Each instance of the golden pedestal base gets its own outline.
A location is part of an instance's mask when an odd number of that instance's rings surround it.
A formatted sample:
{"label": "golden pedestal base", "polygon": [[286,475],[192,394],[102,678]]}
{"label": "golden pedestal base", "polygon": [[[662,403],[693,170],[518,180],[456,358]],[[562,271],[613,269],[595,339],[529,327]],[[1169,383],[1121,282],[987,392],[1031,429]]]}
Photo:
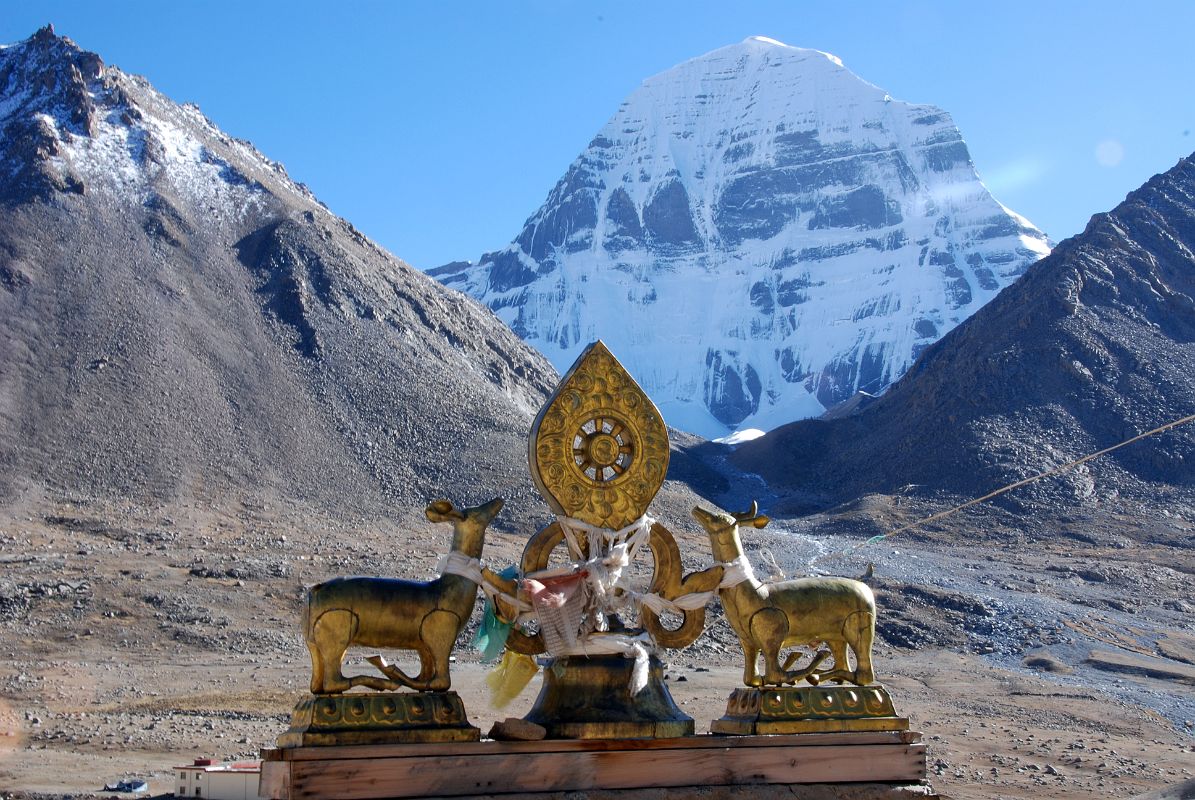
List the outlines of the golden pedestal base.
{"label": "golden pedestal base", "polygon": [[890,695],[881,684],[866,686],[797,686],[735,689],[729,699],[726,714],[710,724],[712,733],[735,735],[846,732],[903,731],[909,728],[909,719],[896,716]]}
{"label": "golden pedestal base", "polygon": [[300,701],[293,710],[291,727],[276,740],[279,748],[343,745],[464,742],[480,741],[480,730],[469,723],[460,697],[454,691],[443,692],[396,692],[328,695],[311,697]]}
{"label": "golden pedestal base", "polygon": [[543,686],[534,706],[524,719],[546,727],[548,739],[592,739],[673,738],[693,735],[695,728],[693,720],[682,712],[673,700],[663,680],[662,663],[651,655],[647,685],[635,696],[629,692],[634,661],[618,655],[589,657],[571,656],[557,658],[545,668]]}

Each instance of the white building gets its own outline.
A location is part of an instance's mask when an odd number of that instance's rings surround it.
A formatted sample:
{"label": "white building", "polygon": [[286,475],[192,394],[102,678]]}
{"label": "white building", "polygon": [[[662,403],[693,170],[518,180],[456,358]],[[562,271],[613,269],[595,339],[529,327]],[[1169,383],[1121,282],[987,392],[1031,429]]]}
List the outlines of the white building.
{"label": "white building", "polygon": [[209,758],[195,759],[194,764],[175,768],[176,780],[175,796],[179,798],[203,798],[207,800],[259,800],[260,761],[229,762],[219,763]]}

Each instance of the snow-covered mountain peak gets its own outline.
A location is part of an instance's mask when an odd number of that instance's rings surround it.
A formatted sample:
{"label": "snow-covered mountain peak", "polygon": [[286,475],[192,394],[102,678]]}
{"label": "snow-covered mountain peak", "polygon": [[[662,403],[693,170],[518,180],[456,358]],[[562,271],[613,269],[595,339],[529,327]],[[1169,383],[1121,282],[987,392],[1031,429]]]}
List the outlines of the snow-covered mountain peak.
{"label": "snow-covered mountain peak", "polygon": [[770,37],[759,35],[755,36],[750,36],[743,40],[743,44],[748,44],[757,43],[765,45],[770,45],[787,48],[791,46]]}
{"label": "snow-covered mountain peak", "polygon": [[796,47],[767,36],[758,35],[745,38],[740,46],[745,46],[753,49],[758,52],[774,51],[779,49],[801,53],[810,53],[819,55],[838,67],[843,67],[843,62],[839,57],[827,52],[812,49]]}
{"label": "snow-covered mountain peak", "polygon": [[[784,72],[796,69],[802,72],[805,78],[824,77],[845,70],[841,60],[837,56],[818,50],[792,46],[767,37],[754,36],[686,61],[645,80],[637,94],[653,86],[683,86],[694,81],[701,83],[706,90],[712,85],[731,89],[731,92],[719,91],[715,94],[723,101],[733,101],[736,88],[741,85],[761,87],[768,85],[781,86],[791,81],[786,79],[776,80],[775,70]],[[732,81],[732,86],[721,86],[723,81]],[[847,75],[857,81],[857,77],[847,71]],[[704,91],[695,93],[709,94]]]}
{"label": "snow-covered mountain peak", "polygon": [[933,106],[901,102],[853,74],[829,54],[753,37],[676,66],[648,79],[624,101],[507,248],[484,255],[477,265],[432,273],[489,304],[512,328],[564,370],[588,342],[602,337],[652,395],[670,424],[713,438],[752,427],[766,430],[794,419],[816,415],[860,391],[880,392],[904,372],[923,349],[980,307],[1049,249],[1044,234],[1002,207],[979,181],[963,139],[948,114]]}

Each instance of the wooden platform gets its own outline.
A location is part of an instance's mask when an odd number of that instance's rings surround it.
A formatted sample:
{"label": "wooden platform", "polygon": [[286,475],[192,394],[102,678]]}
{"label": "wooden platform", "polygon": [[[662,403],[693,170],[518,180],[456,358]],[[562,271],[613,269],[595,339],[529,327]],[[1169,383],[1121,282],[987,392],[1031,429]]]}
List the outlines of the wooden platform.
{"label": "wooden platform", "polygon": [[906,731],[759,736],[698,736],[670,739],[573,740],[313,747],[262,750],[261,796],[279,800],[306,798],[376,799],[381,798],[485,796],[570,791],[689,787],[749,786],[816,784],[917,784],[925,779],[925,749],[919,733]]}

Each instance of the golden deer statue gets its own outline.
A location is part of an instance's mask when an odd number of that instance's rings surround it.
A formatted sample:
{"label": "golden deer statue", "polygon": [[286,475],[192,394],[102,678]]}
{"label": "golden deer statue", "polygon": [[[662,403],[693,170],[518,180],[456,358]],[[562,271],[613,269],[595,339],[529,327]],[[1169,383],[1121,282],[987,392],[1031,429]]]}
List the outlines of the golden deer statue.
{"label": "golden deer statue", "polygon": [[[311,693],[319,695],[338,693],[359,685],[383,691],[407,687],[422,691],[444,692],[450,688],[449,659],[453,645],[470,616],[476,599],[478,583],[460,575],[446,572],[436,579],[426,582],[370,577],[337,578],[310,588],[302,625],[312,661]],[[500,498],[479,506],[458,511],[449,500],[437,500],[428,506],[425,513],[431,522],[450,522],[454,529],[451,551],[471,563],[481,556],[486,528],[504,505]],[[420,658],[420,673],[412,678],[377,655],[368,659],[387,676],[343,676],[341,664],[350,645],[415,650]]]}
{"label": "golden deer statue", "polygon": [[[871,663],[876,614],[873,592],[864,582],[844,578],[812,577],[765,584],[756,579],[745,558],[739,534],[740,524],[762,529],[769,521],[768,517],[758,514],[755,502],[750,511],[739,514],[714,513],[696,506],[692,513],[709,535],[714,559],[729,565],[737,563],[744,572],[742,581],[718,590],[728,620],[739,638],[745,657],[744,682],[747,686],[784,685],[806,680],[813,684],[829,680],[865,685],[875,681]],[[800,645],[813,645],[826,642],[830,652],[818,651],[811,664],[800,670],[788,669],[801,655],[793,652],[782,666],[779,660],[781,648]],[[833,669],[820,672],[816,670],[828,655],[833,657]],[[858,667],[850,671],[846,646],[853,649]],[[757,671],[757,659],[762,652],[765,667],[762,676]]]}

